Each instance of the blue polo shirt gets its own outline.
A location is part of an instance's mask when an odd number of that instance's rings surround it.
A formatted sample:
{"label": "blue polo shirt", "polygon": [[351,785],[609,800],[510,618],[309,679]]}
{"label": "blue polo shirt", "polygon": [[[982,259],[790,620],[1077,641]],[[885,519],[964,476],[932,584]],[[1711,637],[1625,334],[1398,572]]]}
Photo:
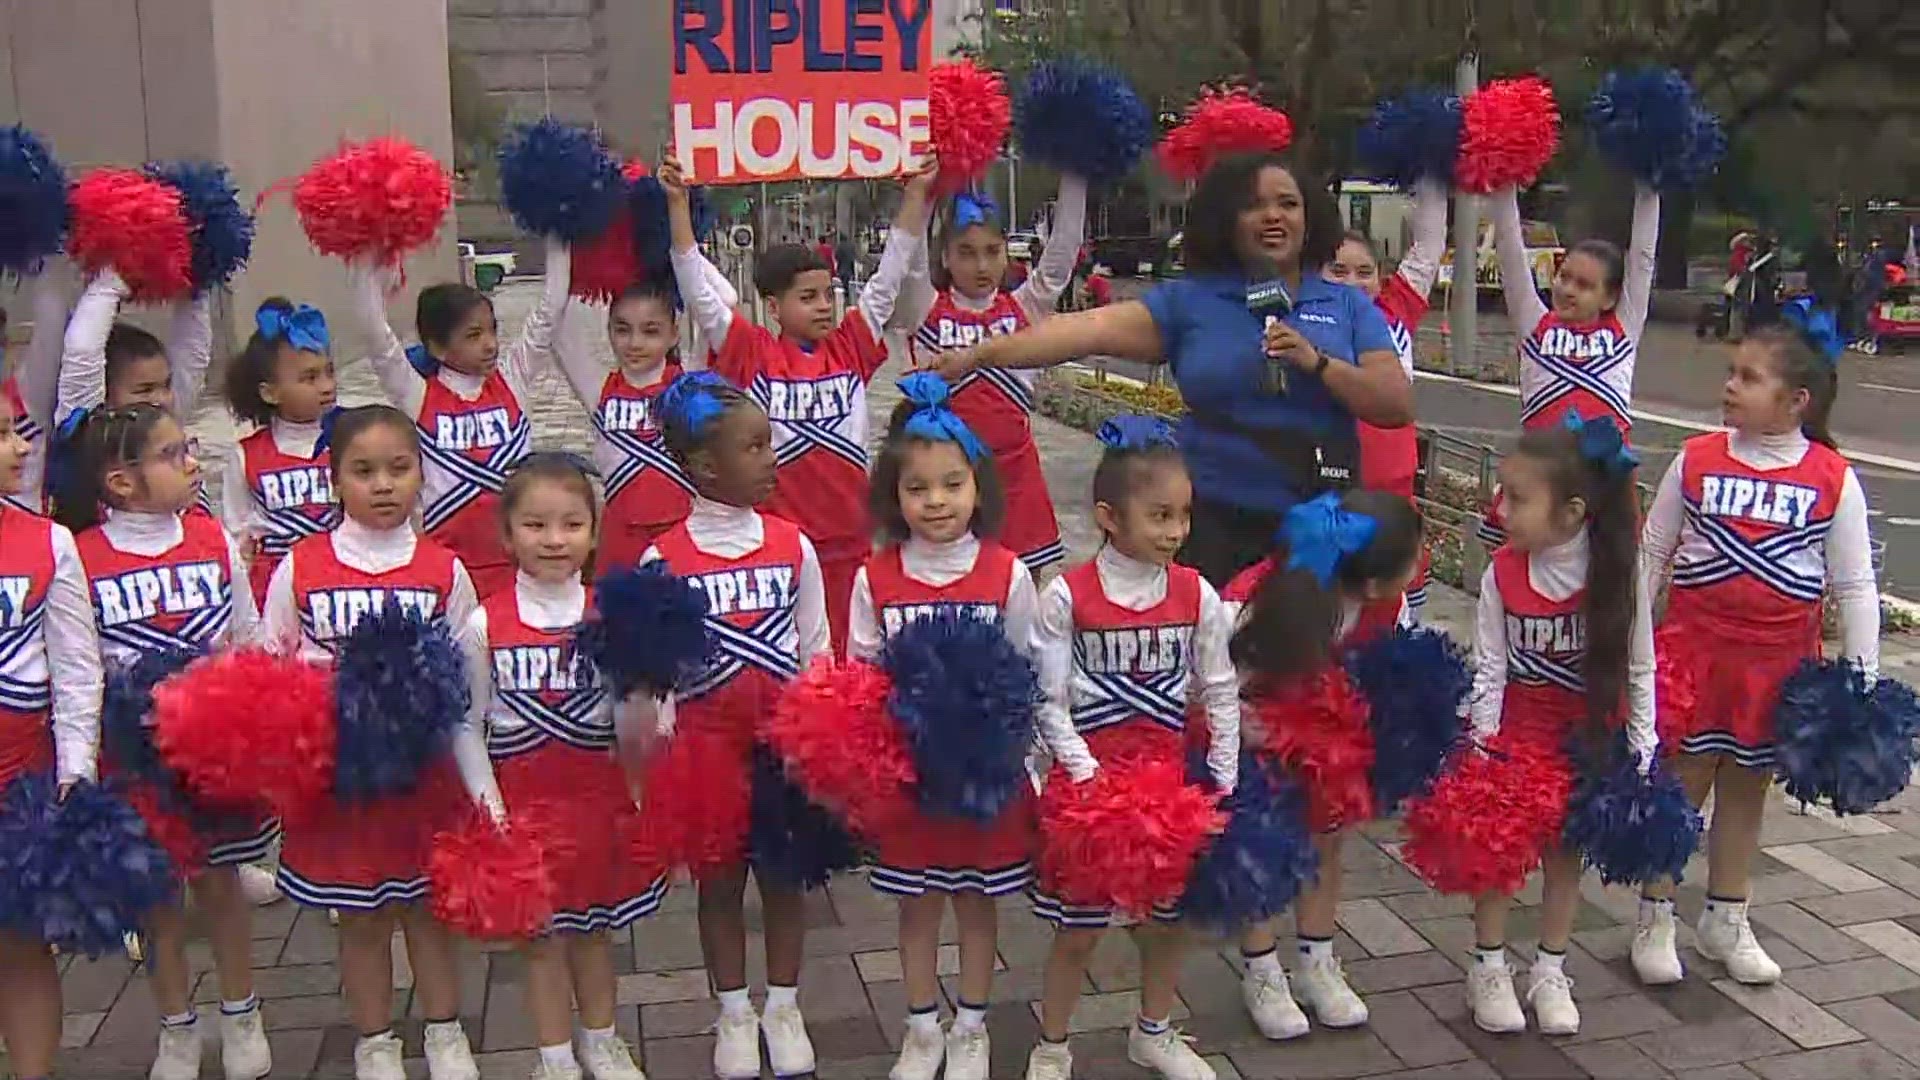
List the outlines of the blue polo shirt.
{"label": "blue polo shirt", "polygon": [[[1353,438],[1353,417],[1317,377],[1290,368],[1287,394],[1268,393],[1263,321],[1246,310],[1246,278],[1237,274],[1201,273],[1157,285],[1142,298],[1161,334],[1165,359],[1184,400],[1194,409],[1226,417],[1234,426],[1300,433],[1317,438]],[[1206,426],[1190,416],[1182,421],[1178,434],[1197,497],[1279,514],[1298,500],[1298,494],[1273,460],[1245,436]],[[1387,322],[1370,297],[1356,287],[1329,282],[1312,271],[1304,273],[1287,322],[1335,362],[1355,363],[1365,351],[1394,351]]]}

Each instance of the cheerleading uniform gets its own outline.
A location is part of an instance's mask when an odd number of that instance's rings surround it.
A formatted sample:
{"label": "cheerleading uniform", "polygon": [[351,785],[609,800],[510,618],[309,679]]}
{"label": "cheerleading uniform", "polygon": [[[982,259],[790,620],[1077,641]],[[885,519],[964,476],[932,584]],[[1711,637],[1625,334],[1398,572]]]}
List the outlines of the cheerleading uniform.
{"label": "cheerleading uniform", "polygon": [[[653,764],[655,781],[646,784],[645,814],[689,833],[680,853],[697,875],[737,869],[746,856],[752,759],[757,725],[770,715],[783,686],[830,646],[820,561],[810,540],[792,522],[745,507],[729,506],[696,496],[686,520],[660,537],[641,562],[663,560],[668,570],[703,591],[709,603],[705,621],[714,649],[703,669],[660,708],[659,727],[673,738]],[[696,769],[680,769],[689,760],[700,763]]]}
{"label": "cheerleading uniform", "polygon": [[61,783],[94,778],[103,680],[99,645],[84,567],[71,533],[61,525],[8,504],[0,504],[0,792],[21,775],[53,766]]}
{"label": "cheerleading uniform", "polygon": [[[471,724],[461,723],[453,736],[453,763],[432,762],[422,772],[412,792],[352,806],[335,806],[286,827],[278,879],[283,892],[302,905],[371,911],[390,903],[419,901],[428,894],[426,867],[433,832],[457,822],[465,798],[485,805],[494,786],[483,741]],[[326,664],[363,615],[393,603],[442,625],[465,625],[476,609],[473,585],[455,555],[406,526],[375,531],[347,517],[334,531],[297,542],[273,574],[263,615],[262,643],[271,651]]]}
{"label": "cheerleading uniform", "polygon": [[[994,541],[980,541],[970,534],[944,544],[914,538],[877,552],[855,576],[851,605],[848,651],[851,658],[877,662],[887,638],[913,620],[952,611],[983,620],[1001,620],[1007,639],[1023,652],[1028,651],[1038,598],[1029,569],[1014,553]],[[920,815],[877,838],[878,853],[869,880],[876,890],[898,896],[918,896],[929,892],[975,892],[994,897],[1024,890],[1032,879],[1033,809],[1030,792],[1025,791],[990,825]]]}
{"label": "cheerleading uniform", "polygon": [[390,401],[417,424],[423,460],[422,527],[427,535],[456,555],[469,573],[481,598],[512,583],[514,571],[505,547],[499,520],[499,494],[510,471],[531,452],[531,424],[526,409],[528,390],[551,351],[557,326],[568,302],[570,259],[563,244],[550,241],[542,298],[526,318],[519,340],[500,351],[496,365],[484,374],[468,375],[437,363],[421,347],[403,348],[386,320],[385,279],[390,272],[353,268],[356,297],[354,308],[363,332],[376,344],[370,359]]}
{"label": "cheerleading uniform", "polygon": [[[1000,538],[1037,574],[1064,560],[1065,553],[1032,431],[1033,387],[1039,371],[990,369],[971,370],[953,389],[950,406],[991,451],[1006,494],[1006,515]],[[1071,281],[1084,230],[1086,182],[1078,177],[1063,174],[1051,233],[1032,274],[1015,290],[975,299],[950,288],[940,290],[911,342],[915,366],[931,367],[946,350],[972,347],[989,338],[1018,332],[1048,317]]]}
{"label": "cheerleading uniform", "polygon": [[1878,667],[1879,615],[1864,494],[1854,471],[1839,453],[1793,432],[1776,436],[1717,431],[1687,440],[1662,480],[1645,526],[1642,566],[1650,592],[1671,569],[1670,601],[1659,633],[1662,655],[1690,669],[1696,701],[1685,730],[1666,733],[1686,753],[1724,752],[1744,767],[1772,765],[1773,710],[1782,683],[1802,661],[1820,657],[1822,596],[1830,585],[1840,614],[1843,654],[1874,676]]}
{"label": "cheerleading uniform", "polygon": [[67,323],[69,270],[65,261],[49,260],[49,265],[33,278],[32,290],[33,334],[24,351],[17,358],[0,389],[12,402],[15,433],[29,446],[22,463],[20,491],[1,500],[38,514],[44,510],[45,469],[54,417],[63,334]]}
{"label": "cheerleading uniform", "polygon": [[332,492],[329,453],[316,449],[321,430],[321,422],[295,423],[276,418],[237,442],[236,452],[227,457],[222,488],[223,521],[237,534],[251,538],[257,544],[247,571],[255,607],[263,605],[272,573],[294,544],[305,537],[327,532],[339,523],[340,513]]}
{"label": "cheerleading uniform", "polygon": [[583,934],[620,928],[656,911],[668,885],[661,869],[630,862],[624,842],[640,822],[622,769],[613,756],[614,733],[610,695],[593,665],[573,651],[570,638],[591,602],[590,594],[577,577],[562,583],[545,583],[519,573],[512,588],[495,593],[471,616],[460,637],[473,687],[471,723],[484,733],[504,806],[542,817],[542,826],[558,828],[567,839],[565,851],[547,856],[556,891],[552,930]]}
{"label": "cheerleading uniform", "polygon": [[698,248],[672,253],[676,276],[688,309],[706,340],[717,343],[708,367],[752,396],[771,420],[778,471],[775,489],[764,510],[794,522],[818,547],[834,651],[844,650],[848,606],[854,574],[872,551],[871,530],[864,511],[868,487],[868,427],[866,386],[888,355],[879,335],[892,316],[909,261],[924,241],[913,233],[895,227],[876,271],[838,327],[808,347],[738,317],[713,287]]}
{"label": "cheerleading uniform", "polygon": [[[1043,740],[1068,779],[1052,778],[1051,783],[1088,781],[1102,766],[1124,767],[1125,758],[1141,756],[1181,758],[1190,697],[1203,704],[1210,733],[1206,762],[1218,791],[1231,791],[1237,779],[1240,736],[1237,679],[1227,650],[1233,627],[1224,603],[1197,571],[1181,565],[1163,566],[1135,560],[1107,544],[1094,559],[1055,578],[1041,595],[1033,646],[1044,699],[1036,715]],[[1116,917],[1110,909],[1069,904],[1049,893],[1044,876],[1033,892],[1035,915],[1062,928],[1105,928]],[[1178,908],[1159,904],[1152,917],[1163,922],[1178,918]]]}

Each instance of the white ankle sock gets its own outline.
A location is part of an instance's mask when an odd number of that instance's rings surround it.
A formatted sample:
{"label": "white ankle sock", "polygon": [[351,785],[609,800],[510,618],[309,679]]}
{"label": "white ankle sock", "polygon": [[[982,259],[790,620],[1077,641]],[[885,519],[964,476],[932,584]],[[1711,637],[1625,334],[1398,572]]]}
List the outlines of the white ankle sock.
{"label": "white ankle sock", "polygon": [[1659,914],[1672,914],[1674,907],[1672,899],[1668,898],[1660,898],[1642,897],[1639,903],[1639,915],[1641,922],[1649,921]]}
{"label": "white ankle sock", "polygon": [[1563,972],[1566,955],[1564,951],[1558,952],[1551,951],[1544,947],[1537,948],[1533,966],[1535,970],[1544,971]]}
{"label": "white ankle sock", "polygon": [[962,1003],[956,1009],[954,1024],[954,1029],[958,1031],[983,1030],[986,1012],[985,1006],[975,1006]]}
{"label": "white ankle sock", "polygon": [[1298,945],[1300,957],[1305,962],[1317,964],[1325,963],[1333,959],[1333,940],[1329,938],[1299,938]]}
{"label": "white ankle sock", "polygon": [[1257,955],[1242,955],[1249,976],[1279,976],[1283,971],[1277,946]]}
{"label": "white ankle sock", "polygon": [[769,984],[767,991],[766,1007],[770,1011],[780,1007],[787,1006],[797,1007],[797,986],[782,986]]}
{"label": "white ankle sock", "polygon": [[552,1046],[543,1046],[538,1049],[543,1064],[553,1068],[578,1069],[578,1063],[571,1043],[564,1043]]}
{"label": "white ankle sock", "polygon": [[937,1034],[939,1030],[939,1010],[937,1005],[928,1009],[909,1012],[907,1019],[908,1028],[924,1034]]}
{"label": "white ankle sock", "polygon": [[1498,967],[1506,965],[1506,952],[1504,946],[1490,948],[1476,947],[1474,951],[1477,964],[1492,967]]}
{"label": "white ankle sock", "polygon": [[742,988],[717,992],[723,1015],[730,1017],[738,1017],[752,1014],[752,1003],[747,988]]}

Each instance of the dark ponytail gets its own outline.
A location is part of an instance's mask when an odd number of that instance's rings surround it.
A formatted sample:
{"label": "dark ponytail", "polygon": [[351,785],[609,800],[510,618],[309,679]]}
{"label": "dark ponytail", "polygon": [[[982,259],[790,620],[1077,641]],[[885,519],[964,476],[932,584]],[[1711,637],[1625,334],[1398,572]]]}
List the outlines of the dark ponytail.
{"label": "dark ponytail", "polygon": [[[231,360],[224,375],[223,388],[230,412],[237,418],[264,428],[275,415],[277,410],[260,395],[260,384],[272,381],[280,347],[288,342],[284,336],[269,336],[256,328],[239,354]],[[291,315],[295,309],[290,299],[276,296],[263,300],[256,311],[256,322],[261,312],[275,312],[283,316]]]}
{"label": "dark ponytail", "polygon": [[108,472],[137,463],[147,450],[155,429],[170,414],[155,405],[140,403],[124,407],[95,409],[53,452],[59,463],[52,478],[53,518],[76,535],[100,523],[106,499],[104,480]]}
{"label": "dark ponytail", "polygon": [[1766,350],[1773,359],[1776,372],[1790,391],[1806,390],[1810,398],[1802,416],[1802,431],[1809,440],[1832,449],[1839,449],[1830,429],[1830,416],[1838,391],[1837,367],[1822,357],[1802,332],[1785,323],[1776,323],[1750,332],[1747,338]]}

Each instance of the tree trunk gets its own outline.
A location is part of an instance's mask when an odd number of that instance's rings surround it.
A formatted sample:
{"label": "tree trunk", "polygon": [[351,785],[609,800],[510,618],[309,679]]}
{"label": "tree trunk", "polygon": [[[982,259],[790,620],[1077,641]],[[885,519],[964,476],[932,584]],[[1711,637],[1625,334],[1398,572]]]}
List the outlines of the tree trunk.
{"label": "tree trunk", "polygon": [[1688,283],[1689,242],[1695,206],[1694,194],[1690,191],[1664,192],[1662,198],[1659,243],[1657,249],[1654,285],[1659,289],[1685,289]]}

